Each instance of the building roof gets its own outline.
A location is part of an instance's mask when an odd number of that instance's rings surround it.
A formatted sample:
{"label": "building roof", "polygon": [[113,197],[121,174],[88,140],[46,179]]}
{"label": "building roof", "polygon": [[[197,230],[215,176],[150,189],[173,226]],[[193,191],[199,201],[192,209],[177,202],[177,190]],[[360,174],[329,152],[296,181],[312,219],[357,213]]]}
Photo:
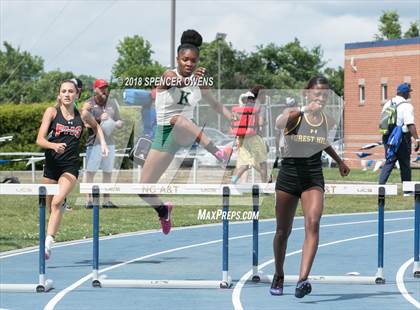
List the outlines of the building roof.
{"label": "building roof", "polygon": [[420,44],[420,37],[414,37],[416,38],[400,39],[389,40],[379,41],[362,42],[350,43],[346,43],[345,45],[345,49],[353,49],[370,48],[379,47],[394,46],[405,45]]}

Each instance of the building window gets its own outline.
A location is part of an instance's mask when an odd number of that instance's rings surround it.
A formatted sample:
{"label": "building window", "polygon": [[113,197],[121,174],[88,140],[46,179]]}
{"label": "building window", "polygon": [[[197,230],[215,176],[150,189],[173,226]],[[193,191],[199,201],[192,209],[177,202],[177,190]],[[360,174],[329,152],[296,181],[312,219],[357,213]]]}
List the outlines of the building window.
{"label": "building window", "polygon": [[366,103],[365,102],[365,85],[359,85],[359,102],[362,104]]}
{"label": "building window", "polygon": [[383,83],[381,85],[381,96],[382,102],[384,102],[388,100],[388,89],[387,84]]}

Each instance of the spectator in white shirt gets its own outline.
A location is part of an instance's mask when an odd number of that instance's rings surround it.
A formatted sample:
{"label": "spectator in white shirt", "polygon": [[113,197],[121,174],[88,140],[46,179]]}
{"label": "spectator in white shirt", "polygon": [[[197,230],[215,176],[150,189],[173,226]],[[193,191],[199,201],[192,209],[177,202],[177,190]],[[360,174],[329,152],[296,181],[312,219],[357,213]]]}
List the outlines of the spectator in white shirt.
{"label": "spectator in white shirt", "polygon": [[[412,90],[410,85],[406,83],[401,83],[397,89],[397,95],[385,104],[383,108],[383,111],[391,105],[391,101],[395,103],[397,107],[397,115],[396,126],[402,126],[403,137],[400,145],[394,157],[389,161],[387,160],[381,172],[379,180],[379,184],[386,184],[389,177],[396,162],[398,161],[400,165],[400,169],[401,181],[411,181],[411,168],[410,164],[411,148],[411,140],[412,136],[416,140],[415,149],[416,153],[420,146],[420,140],[418,136],[414,120],[414,109],[412,104],[408,100],[410,97],[410,93]],[[385,148],[385,153],[386,153],[388,146],[387,147],[388,135],[384,135],[383,140]]]}

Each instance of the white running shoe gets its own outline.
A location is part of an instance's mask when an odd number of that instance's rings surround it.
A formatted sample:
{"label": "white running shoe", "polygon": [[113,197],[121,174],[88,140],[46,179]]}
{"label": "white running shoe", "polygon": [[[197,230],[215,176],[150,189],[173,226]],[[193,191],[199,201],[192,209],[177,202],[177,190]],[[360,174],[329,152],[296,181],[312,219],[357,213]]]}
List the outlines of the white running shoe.
{"label": "white running shoe", "polygon": [[51,256],[51,250],[55,241],[54,242],[54,238],[52,236],[48,235],[45,240],[45,259],[47,259],[48,260]]}

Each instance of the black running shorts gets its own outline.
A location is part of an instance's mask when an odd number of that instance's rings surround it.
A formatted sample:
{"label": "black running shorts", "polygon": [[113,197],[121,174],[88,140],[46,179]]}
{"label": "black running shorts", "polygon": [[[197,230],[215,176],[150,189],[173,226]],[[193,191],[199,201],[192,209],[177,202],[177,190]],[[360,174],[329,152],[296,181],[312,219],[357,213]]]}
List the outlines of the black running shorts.
{"label": "black running shorts", "polygon": [[315,186],[320,187],[323,191],[325,186],[324,178],[321,166],[312,166],[300,165],[286,164],[282,163],[277,177],[275,189],[286,192],[295,196],[300,197],[303,192],[308,189]]}
{"label": "black running shorts", "polygon": [[50,163],[46,163],[44,167],[44,172],[43,176],[46,178],[58,181],[62,174],[66,172],[71,174],[75,176],[77,180],[79,173],[79,164],[80,163],[67,165],[59,166]]}

